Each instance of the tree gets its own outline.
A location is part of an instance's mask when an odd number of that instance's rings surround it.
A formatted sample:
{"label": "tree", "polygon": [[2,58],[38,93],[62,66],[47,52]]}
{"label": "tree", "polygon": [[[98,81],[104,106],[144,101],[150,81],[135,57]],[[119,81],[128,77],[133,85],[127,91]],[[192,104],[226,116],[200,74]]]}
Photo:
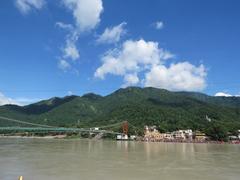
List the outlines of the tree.
{"label": "tree", "polygon": [[206,130],[206,134],[213,140],[220,141],[228,141],[228,136],[226,128],[222,125],[216,122],[212,122],[208,124],[210,125],[209,126]]}

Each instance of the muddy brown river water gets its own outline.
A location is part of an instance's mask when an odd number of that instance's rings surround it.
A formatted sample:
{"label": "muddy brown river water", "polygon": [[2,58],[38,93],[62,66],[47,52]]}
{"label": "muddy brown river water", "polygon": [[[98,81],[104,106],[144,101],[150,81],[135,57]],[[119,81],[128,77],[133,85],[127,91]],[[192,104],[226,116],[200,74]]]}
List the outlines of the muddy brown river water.
{"label": "muddy brown river water", "polygon": [[152,143],[142,142],[127,142],[105,141],[81,140],[43,139],[0,138],[0,180],[17,180],[18,176],[23,175],[25,180],[240,180],[240,145],[195,144]]}

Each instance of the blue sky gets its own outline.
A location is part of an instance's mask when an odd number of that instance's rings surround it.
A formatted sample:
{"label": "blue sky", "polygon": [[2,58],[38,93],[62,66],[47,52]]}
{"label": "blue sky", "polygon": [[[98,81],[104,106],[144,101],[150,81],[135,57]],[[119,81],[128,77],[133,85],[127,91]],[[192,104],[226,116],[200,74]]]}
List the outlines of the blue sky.
{"label": "blue sky", "polygon": [[220,92],[220,95],[240,95],[240,54],[240,20],[240,2],[236,0],[203,0],[199,1],[185,0],[181,1],[177,0],[133,0],[129,1],[113,0],[13,0],[1,0],[0,5],[0,104],[12,103],[25,104],[54,96],[64,96],[70,94],[81,95],[90,92],[106,95],[121,87],[134,86],[139,86],[143,87],[150,86],[177,91],[198,91],[213,95]]}

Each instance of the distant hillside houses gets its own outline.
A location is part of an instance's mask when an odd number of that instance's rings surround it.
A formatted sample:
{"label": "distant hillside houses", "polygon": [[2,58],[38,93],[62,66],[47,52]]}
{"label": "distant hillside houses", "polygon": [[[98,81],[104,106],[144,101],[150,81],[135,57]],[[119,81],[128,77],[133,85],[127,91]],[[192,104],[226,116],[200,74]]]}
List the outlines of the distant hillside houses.
{"label": "distant hillside houses", "polygon": [[193,132],[191,129],[182,130],[172,131],[174,132],[161,133],[158,131],[156,126],[145,126],[144,129],[144,141],[151,141],[155,142],[156,141],[173,142],[177,141],[178,142],[190,142],[194,141],[203,142],[207,140],[209,138],[203,133],[198,131],[194,133]]}

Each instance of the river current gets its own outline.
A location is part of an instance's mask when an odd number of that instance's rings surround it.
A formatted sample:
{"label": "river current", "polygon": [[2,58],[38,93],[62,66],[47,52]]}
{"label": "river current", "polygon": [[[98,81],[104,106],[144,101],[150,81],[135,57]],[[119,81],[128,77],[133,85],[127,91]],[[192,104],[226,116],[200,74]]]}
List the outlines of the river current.
{"label": "river current", "polygon": [[240,180],[240,145],[195,144],[173,143],[158,143],[136,142],[99,141],[87,140],[42,139],[0,138],[0,180],[17,180],[18,176],[22,175],[25,180],[199,180]]}

